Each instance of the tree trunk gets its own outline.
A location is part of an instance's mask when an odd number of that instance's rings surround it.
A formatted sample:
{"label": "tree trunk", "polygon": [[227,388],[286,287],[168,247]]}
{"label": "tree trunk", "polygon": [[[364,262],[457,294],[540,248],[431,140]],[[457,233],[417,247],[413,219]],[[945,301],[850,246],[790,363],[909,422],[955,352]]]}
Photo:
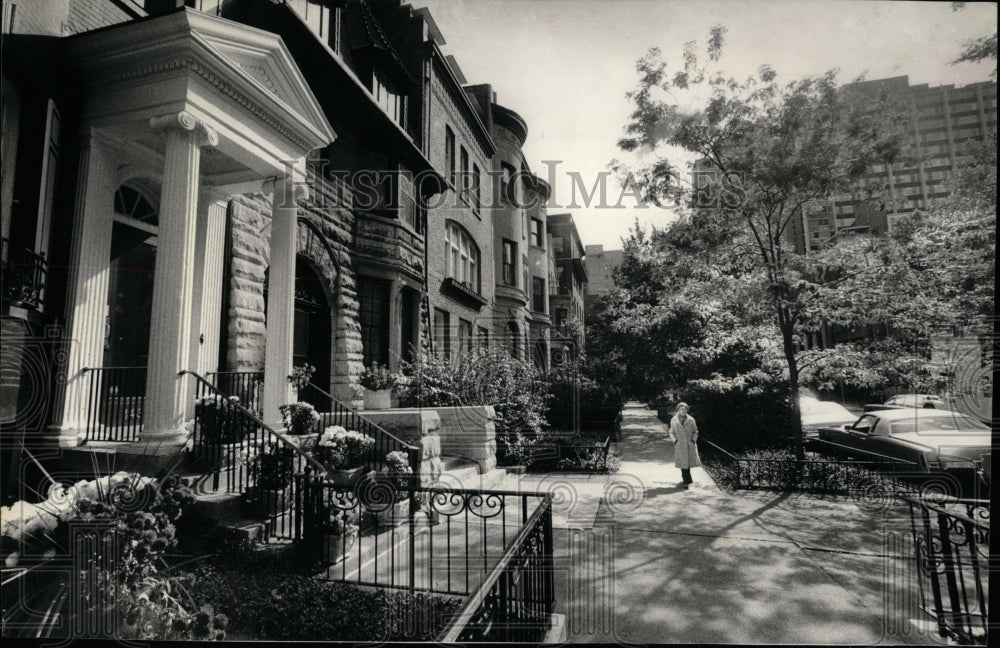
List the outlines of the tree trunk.
{"label": "tree trunk", "polygon": [[792,413],[794,420],[793,428],[794,432],[792,446],[796,459],[801,460],[805,459],[799,400],[799,375],[795,353],[792,325],[787,314],[779,310],[779,319],[783,344],[783,349],[789,372],[789,384],[791,400]]}

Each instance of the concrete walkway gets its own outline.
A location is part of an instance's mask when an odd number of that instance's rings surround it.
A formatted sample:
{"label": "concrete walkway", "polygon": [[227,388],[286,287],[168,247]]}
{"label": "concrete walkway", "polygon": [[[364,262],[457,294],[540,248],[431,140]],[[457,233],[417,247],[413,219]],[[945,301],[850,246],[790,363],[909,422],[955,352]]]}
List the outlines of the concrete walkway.
{"label": "concrete walkway", "polygon": [[939,644],[935,633],[920,629],[910,620],[920,618],[918,585],[911,549],[908,511],[891,502],[855,502],[850,499],[773,493],[726,493],[718,488],[704,469],[693,469],[695,484],[689,491],[677,487],[681,472],[673,466],[673,449],[664,424],[647,408],[630,402],[624,413],[623,436],[617,447],[624,457],[620,472],[610,477],[548,477],[536,487],[557,493],[555,524],[557,612],[566,615],[569,642],[750,644],[773,643],[837,644]]}

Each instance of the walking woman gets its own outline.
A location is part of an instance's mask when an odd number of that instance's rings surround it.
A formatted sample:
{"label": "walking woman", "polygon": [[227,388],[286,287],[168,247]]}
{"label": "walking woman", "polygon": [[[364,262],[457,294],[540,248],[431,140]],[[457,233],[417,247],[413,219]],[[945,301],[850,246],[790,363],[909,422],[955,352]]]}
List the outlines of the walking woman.
{"label": "walking woman", "polygon": [[675,446],[675,466],[681,469],[683,482],[679,486],[687,489],[692,482],[690,468],[701,466],[696,444],[698,433],[697,425],[694,418],[687,413],[689,408],[686,403],[682,402],[677,405],[675,416],[671,419],[669,432],[671,440]]}

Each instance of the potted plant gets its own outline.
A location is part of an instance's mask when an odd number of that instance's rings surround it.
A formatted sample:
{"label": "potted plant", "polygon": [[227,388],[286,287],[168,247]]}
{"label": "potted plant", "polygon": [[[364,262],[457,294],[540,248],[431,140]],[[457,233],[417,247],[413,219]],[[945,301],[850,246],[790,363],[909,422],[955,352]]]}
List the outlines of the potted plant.
{"label": "potted plant", "polygon": [[394,502],[385,508],[380,510],[375,506],[371,506],[371,511],[375,518],[378,526],[382,528],[399,525],[408,519],[410,511],[409,487],[411,482],[412,469],[406,453],[399,451],[394,451],[387,454],[385,460],[385,466],[376,474],[375,479],[390,486],[394,496]]}
{"label": "potted plant", "polygon": [[295,455],[293,449],[277,442],[268,442],[263,449],[249,461],[248,470],[250,481],[253,485],[247,488],[245,498],[251,514],[273,517],[282,513],[290,507],[291,499],[287,491],[293,477]]}
{"label": "potted plant", "polygon": [[364,397],[364,409],[387,409],[392,407],[392,389],[397,383],[397,375],[389,371],[388,367],[376,362],[364,370],[360,376],[359,381],[361,385],[365,390]]}
{"label": "potted plant", "polygon": [[322,544],[321,549],[323,562],[331,564],[336,563],[343,559],[354,544],[358,536],[359,527],[357,508],[341,509],[334,505],[324,505],[320,510],[320,516],[318,522],[318,537]]}
{"label": "potted plant", "polygon": [[370,460],[375,444],[375,438],[356,431],[349,431],[341,426],[329,426],[320,437],[313,452],[316,459],[328,469],[328,479],[336,485],[353,487],[364,474],[366,462]]}
{"label": "potted plant", "polygon": [[195,399],[194,444],[192,451],[198,462],[204,465],[226,467],[231,466],[239,453],[239,449],[246,436],[247,428],[239,412],[233,405],[239,401],[238,397],[209,394]]}
{"label": "potted plant", "polygon": [[315,445],[319,436],[317,427],[321,419],[319,414],[311,404],[303,402],[295,402],[279,406],[279,410],[282,416],[283,424],[287,439],[299,448],[308,451]]}

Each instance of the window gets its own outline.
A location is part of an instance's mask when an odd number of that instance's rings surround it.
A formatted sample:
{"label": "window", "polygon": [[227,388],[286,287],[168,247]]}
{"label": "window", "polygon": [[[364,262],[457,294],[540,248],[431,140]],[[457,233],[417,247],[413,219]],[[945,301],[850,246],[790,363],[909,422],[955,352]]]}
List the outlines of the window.
{"label": "window", "polygon": [[441,359],[446,359],[450,357],[451,338],[450,331],[450,317],[449,313],[440,309],[435,309],[434,316],[434,326],[435,356]]}
{"label": "window", "polygon": [[469,155],[464,146],[460,146],[460,162],[461,184],[461,193],[463,197],[467,199],[471,188],[471,176],[469,170]]}
{"label": "window", "polygon": [[538,277],[532,277],[533,296],[532,307],[535,312],[546,312],[545,303],[546,299],[545,280]]}
{"label": "window", "polygon": [[459,354],[463,354],[467,352],[471,352],[473,348],[472,323],[469,321],[463,319],[459,319],[458,333],[458,339],[457,350]]}
{"label": "window", "polygon": [[489,330],[484,327],[477,327],[477,332],[478,344],[480,348],[489,349]]}
{"label": "window", "polygon": [[459,224],[449,221],[446,225],[445,247],[446,269],[446,276],[451,278],[477,293],[481,292],[480,273],[480,255],[479,250],[471,236]]}
{"label": "window", "polygon": [[503,242],[503,255],[502,270],[503,284],[517,287],[516,263],[517,257],[517,243],[504,239]]}
{"label": "window", "polygon": [[522,259],[522,285],[523,290],[527,291],[529,287],[529,275],[528,260],[525,255]]}
{"label": "window", "polygon": [[376,68],[373,73],[373,83],[372,92],[377,102],[388,115],[399,125],[405,128],[405,96],[395,92],[390,83],[382,71]]}
{"label": "window", "polygon": [[446,175],[454,188],[458,187],[456,175],[455,144],[455,136],[450,127],[446,126],[445,149],[446,147]]}
{"label": "window", "polygon": [[544,227],[541,219],[531,218],[531,242],[533,246],[544,248],[545,239],[544,234]]}
{"label": "window", "polygon": [[509,322],[508,326],[509,344],[509,348],[511,355],[515,358],[520,358],[520,330],[516,322]]}
{"label": "window", "polygon": [[389,285],[376,279],[358,280],[359,318],[363,348],[363,361],[366,367],[376,362],[387,365],[389,361]]}
{"label": "window", "polygon": [[512,182],[515,172],[514,168],[510,165],[506,163],[501,163],[501,169],[502,173],[501,180],[501,203],[513,204],[515,200],[514,190]]}
{"label": "window", "polygon": [[478,215],[481,205],[481,169],[474,163],[472,166],[472,181],[473,203],[474,210]]}
{"label": "window", "polygon": [[567,316],[567,310],[564,308],[556,309],[555,318],[555,326],[562,326],[566,322]]}

